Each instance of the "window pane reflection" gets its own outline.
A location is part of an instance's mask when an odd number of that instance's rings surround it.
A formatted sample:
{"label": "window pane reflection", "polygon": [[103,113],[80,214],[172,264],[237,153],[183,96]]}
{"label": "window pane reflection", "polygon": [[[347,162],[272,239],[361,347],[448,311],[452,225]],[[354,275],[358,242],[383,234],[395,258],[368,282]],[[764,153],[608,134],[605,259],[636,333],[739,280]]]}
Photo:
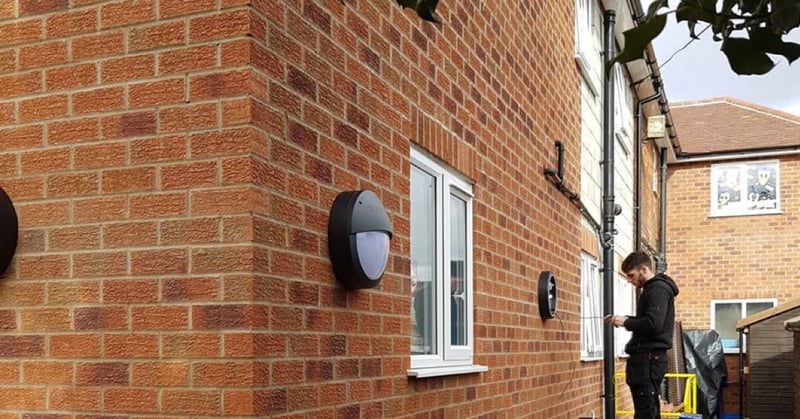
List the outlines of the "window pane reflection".
{"label": "window pane reflection", "polygon": [[411,354],[436,354],[436,277],[436,206],[435,202],[436,184],[436,178],[412,165],[411,172],[411,209],[410,213],[411,223],[411,241],[410,245],[411,261],[412,330],[411,349]]}
{"label": "window pane reflection", "polygon": [[451,245],[450,251],[451,259],[450,263],[451,291],[450,303],[451,339],[451,345],[462,346],[467,345],[467,310],[466,274],[464,263],[467,257],[466,217],[467,207],[466,202],[458,197],[450,195],[450,227]]}
{"label": "window pane reflection", "polygon": [[738,334],[736,331],[736,323],[742,318],[741,307],[741,303],[718,303],[715,307],[715,329],[719,334],[723,342],[723,347],[738,347]]}

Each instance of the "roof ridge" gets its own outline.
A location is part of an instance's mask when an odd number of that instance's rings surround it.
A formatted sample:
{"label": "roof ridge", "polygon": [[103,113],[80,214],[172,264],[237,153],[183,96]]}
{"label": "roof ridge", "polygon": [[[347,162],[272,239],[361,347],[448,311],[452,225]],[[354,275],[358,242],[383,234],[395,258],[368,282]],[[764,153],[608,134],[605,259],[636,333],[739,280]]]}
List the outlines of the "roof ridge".
{"label": "roof ridge", "polygon": [[800,116],[737,98],[726,96],[721,97],[716,97],[694,100],[675,102],[670,104],[670,109],[721,104],[727,104],[732,106],[736,106],[740,108],[796,124],[800,124]]}
{"label": "roof ridge", "polygon": [[737,106],[770,116],[785,120],[793,123],[800,124],[800,116],[754,103],[741,100],[740,99],[730,98],[729,104]]}

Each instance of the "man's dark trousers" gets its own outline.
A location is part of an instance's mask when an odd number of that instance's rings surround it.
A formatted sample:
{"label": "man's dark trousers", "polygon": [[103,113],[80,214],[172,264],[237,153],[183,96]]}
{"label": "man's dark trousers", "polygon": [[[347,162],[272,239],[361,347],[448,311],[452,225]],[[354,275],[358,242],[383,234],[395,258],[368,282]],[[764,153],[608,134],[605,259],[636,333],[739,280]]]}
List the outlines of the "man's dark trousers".
{"label": "man's dark trousers", "polygon": [[640,352],[631,354],[627,361],[626,368],[626,381],[631,391],[634,404],[635,419],[660,419],[660,401],[659,396],[660,386],[667,369],[666,351],[655,351],[653,352]]}

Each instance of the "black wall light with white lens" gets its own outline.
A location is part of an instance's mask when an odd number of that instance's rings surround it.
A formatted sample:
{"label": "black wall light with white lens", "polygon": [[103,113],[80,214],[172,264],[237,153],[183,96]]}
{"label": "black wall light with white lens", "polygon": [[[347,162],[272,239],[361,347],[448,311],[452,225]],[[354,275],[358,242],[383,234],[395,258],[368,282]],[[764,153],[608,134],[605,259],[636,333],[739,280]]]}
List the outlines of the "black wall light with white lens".
{"label": "black wall light with white lens", "polygon": [[12,202],[10,198],[4,190],[0,187],[0,277],[4,274],[10,265],[16,250],[18,239],[18,218]]}
{"label": "black wall light with white lens", "polygon": [[336,278],[348,289],[356,289],[373,288],[379,284],[386,268],[388,260],[392,228],[388,215],[379,198],[371,190],[341,192],[335,199],[331,208],[328,229],[328,241],[329,253]]}
{"label": "black wall light with white lens", "polygon": [[556,315],[558,294],[555,275],[549,271],[544,271],[540,273],[538,284],[538,302],[540,315],[543,320],[553,319]]}

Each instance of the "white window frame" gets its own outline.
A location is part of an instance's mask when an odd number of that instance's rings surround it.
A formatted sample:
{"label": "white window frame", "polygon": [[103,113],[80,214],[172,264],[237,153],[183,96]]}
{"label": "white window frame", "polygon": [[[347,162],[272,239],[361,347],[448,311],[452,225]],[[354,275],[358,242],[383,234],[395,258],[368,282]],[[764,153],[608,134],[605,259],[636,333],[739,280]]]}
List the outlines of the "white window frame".
{"label": "white window frame", "polygon": [[[636,316],[637,289],[622,275],[616,272],[615,276],[614,297],[614,312],[620,315]],[[615,348],[616,356],[621,357],[627,357],[628,355],[625,351],[625,346],[630,340],[632,336],[632,332],[623,327],[614,328]]]}
{"label": "white window frame", "polygon": [[595,97],[599,96],[600,92],[598,87],[599,81],[595,75],[596,71],[594,62],[598,61],[600,52],[595,45],[599,39],[598,16],[597,5],[596,0],[576,0],[575,5],[575,59],[583,77]]}
{"label": "white window frame", "polygon": [[614,114],[615,134],[618,140],[623,146],[627,155],[631,154],[627,145],[630,141],[630,132],[628,124],[631,118],[629,118],[627,105],[632,104],[632,93],[630,89],[626,73],[622,64],[617,63],[613,65],[614,77],[614,90],[615,94],[614,107]]}
{"label": "white window frame", "polygon": [[602,283],[600,275],[599,264],[595,258],[585,253],[581,253],[580,257],[581,269],[580,275],[581,279],[580,289],[581,295],[580,308],[581,312],[580,359],[584,361],[602,360],[603,355],[602,288]]}
{"label": "white window frame", "polygon": [[[746,318],[746,304],[751,303],[771,303],[773,309],[777,304],[777,299],[733,299],[711,300],[710,305],[710,317],[711,319],[710,328],[716,331],[716,312],[715,308],[717,304],[740,304],[741,311],[739,320]],[[733,348],[723,348],[724,353],[739,353],[738,341],[737,346]],[[744,334],[744,348],[743,352],[747,353],[747,338]]]}
{"label": "white window frame", "polygon": [[[480,372],[489,370],[486,366],[473,365],[475,343],[474,339],[473,249],[473,204],[472,184],[452,169],[435,160],[419,150],[411,148],[410,159],[412,165],[422,170],[436,179],[436,272],[437,284],[436,307],[437,353],[428,355],[411,355],[411,364],[407,374],[419,378]],[[451,195],[458,197],[466,202],[466,237],[465,286],[466,298],[467,346],[453,346],[447,337],[451,336],[450,301],[444,296],[450,296],[450,281],[443,278],[450,278],[450,251],[450,221],[449,212]]]}
{"label": "white window frame", "polygon": [[[711,166],[710,183],[710,217],[743,216],[781,213],[780,178],[780,160],[756,160],[751,161],[732,163],[715,164]],[[746,208],[754,202],[762,201],[751,201],[748,192],[748,168],[752,166],[765,165],[775,165],[775,208]],[[739,194],[739,202],[723,206],[720,200],[720,182],[729,182],[726,172],[738,173],[737,185]],[[725,180],[721,179],[725,175]]]}

